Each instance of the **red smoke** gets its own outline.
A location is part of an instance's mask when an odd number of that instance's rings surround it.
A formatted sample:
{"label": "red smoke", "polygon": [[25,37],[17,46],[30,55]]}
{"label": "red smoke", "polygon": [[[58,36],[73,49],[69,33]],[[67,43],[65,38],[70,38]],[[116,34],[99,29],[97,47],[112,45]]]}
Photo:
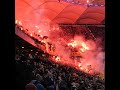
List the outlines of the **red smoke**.
{"label": "red smoke", "polygon": [[[75,35],[74,37],[70,35],[67,35],[65,31],[61,29],[60,28],[58,25],[52,26],[52,27],[48,25],[42,25],[44,24],[37,26],[34,27],[34,29],[29,29],[29,31],[24,31],[27,33],[30,35],[31,35],[39,40],[41,40],[40,37],[43,38],[41,37],[46,36],[48,36],[48,40],[44,42],[48,42],[52,43],[52,47],[56,48],[55,49],[54,51],[47,50],[47,54],[48,53],[53,55],[52,60],[53,61],[57,63],[64,64],[75,68],[81,71],[83,71],[87,73],[93,74],[94,72],[98,72],[104,74],[104,64],[105,54],[103,50],[102,52],[102,47],[101,42],[99,37],[99,39],[95,41],[91,39],[87,40],[85,39],[83,35]],[[40,35],[41,36],[39,37],[36,35]],[[18,23],[18,20],[15,22]],[[48,48],[48,45],[47,46]]]}

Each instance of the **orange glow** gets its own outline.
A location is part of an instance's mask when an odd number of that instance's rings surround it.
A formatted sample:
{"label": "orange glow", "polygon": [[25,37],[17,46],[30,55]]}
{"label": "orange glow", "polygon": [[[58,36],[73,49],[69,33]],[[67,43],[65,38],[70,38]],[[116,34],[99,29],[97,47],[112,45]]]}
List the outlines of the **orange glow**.
{"label": "orange glow", "polygon": [[68,46],[76,47],[77,46],[77,42],[76,41],[72,41],[74,42],[68,43]]}
{"label": "orange glow", "polygon": [[80,52],[85,52],[85,49],[84,48],[80,48]]}
{"label": "orange glow", "polygon": [[19,21],[19,25],[22,25],[22,23],[23,22]]}
{"label": "orange glow", "polygon": [[15,20],[16,25],[18,22],[18,20]]}
{"label": "orange glow", "polygon": [[83,70],[83,67],[79,68],[82,70]]}
{"label": "orange glow", "polygon": [[42,39],[41,42],[45,43],[44,39],[43,41]]}
{"label": "orange glow", "polygon": [[80,50],[80,52],[86,52],[84,51],[89,50],[89,48],[83,41],[81,44],[82,47],[78,50]]}
{"label": "orange glow", "polygon": [[39,35],[42,37],[43,37],[43,35]]}
{"label": "orange glow", "polygon": [[33,36],[31,33],[30,36]]}
{"label": "orange glow", "polygon": [[56,61],[60,61],[60,57],[57,56],[55,59]]}
{"label": "orange glow", "polygon": [[42,30],[37,31],[40,33],[41,31]]}
{"label": "orange glow", "polygon": [[80,64],[79,62],[78,67],[81,67],[81,63]]}
{"label": "orange glow", "polygon": [[85,50],[89,50],[89,48],[83,41],[81,44],[82,46]]}

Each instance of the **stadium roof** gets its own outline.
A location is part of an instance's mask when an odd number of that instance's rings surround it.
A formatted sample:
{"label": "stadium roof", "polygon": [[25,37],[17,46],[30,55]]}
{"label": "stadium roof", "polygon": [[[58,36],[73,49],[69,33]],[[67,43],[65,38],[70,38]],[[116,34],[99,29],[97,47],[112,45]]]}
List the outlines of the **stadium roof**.
{"label": "stadium roof", "polygon": [[105,0],[89,0],[91,6],[89,6],[86,4],[86,0],[74,0],[74,2],[69,0],[63,1],[61,0],[60,2],[57,0],[15,0],[15,19],[21,21],[24,25],[28,25],[30,23],[34,25],[38,25],[43,22],[46,23],[50,23],[50,24],[54,23],[65,24],[102,24],[104,23],[105,15]]}

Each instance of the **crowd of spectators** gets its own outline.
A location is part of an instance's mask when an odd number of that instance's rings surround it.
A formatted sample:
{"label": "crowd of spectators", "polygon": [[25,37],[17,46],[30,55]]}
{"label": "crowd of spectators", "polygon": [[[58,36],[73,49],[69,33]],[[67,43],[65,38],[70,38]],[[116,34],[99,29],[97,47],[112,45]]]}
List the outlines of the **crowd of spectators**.
{"label": "crowd of spectators", "polygon": [[[43,51],[36,49],[27,48],[25,48],[29,46],[24,44],[26,43],[22,44],[22,40],[21,39],[21,43],[17,44],[16,43],[15,53],[16,71],[16,90],[52,90],[103,90],[105,89],[104,80],[103,78],[103,80],[99,77],[94,75],[90,75],[85,73],[81,71],[81,72],[75,69],[76,68],[71,68],[71,67],[55,63],[51,61],[48,54],[43,52]],[[22,47],[18,45],[20,45],[25,45]],[[15,42],[17,43],[17,41]]]}
{"label": "crowd of spectators", "polygon": [[[105,27],[101,26],[103,27],[95,26],[91,26],[85,27],[88,25],[84,26],[86,25],[75,25],[77,26],[71,25],[60,25],[59,28],[60,29],[66,32],[64,33],[68,35],[74,35],[72,36],[77,35],[81,35],[79,34],[87,36],[91,35],[89,34],[91,33],[87,30],[90,29],[90,30],[94,35],[96,37],[103,37],[105,34]],[[16,24],[15,27],[20,30],[27,34],[28,34],[29,30],[28,29],[24,29],[22,25],[20,25]],[[38,33],[34,33],[35,36],[41,36],[36,34]],[[58,29],[57,27],[56,29]]]}

